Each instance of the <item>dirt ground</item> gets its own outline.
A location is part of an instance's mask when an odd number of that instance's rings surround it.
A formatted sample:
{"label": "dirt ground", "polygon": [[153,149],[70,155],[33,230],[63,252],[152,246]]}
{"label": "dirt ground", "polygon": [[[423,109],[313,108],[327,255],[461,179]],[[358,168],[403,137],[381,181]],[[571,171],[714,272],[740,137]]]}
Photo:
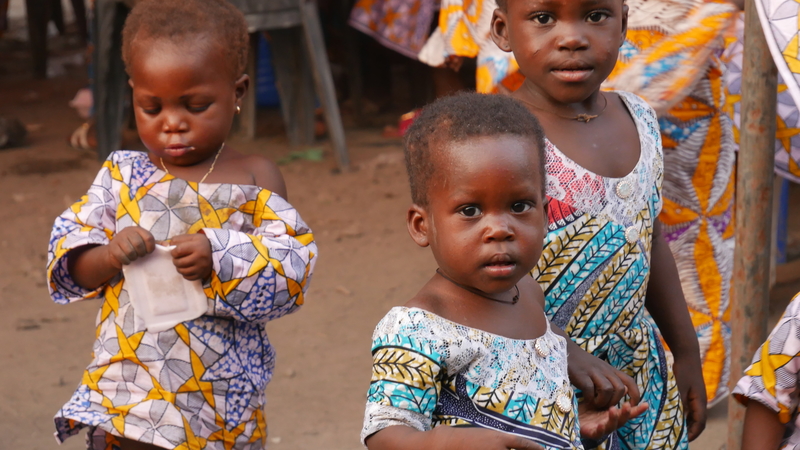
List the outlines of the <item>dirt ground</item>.
{"label": "dirt ground", "polygon": [[[297,313],[269,324],[268,331],[278,353],[276,374],[267,390],[270,449],[357,449],[366,392],[370,375],[370,338],[373,327],[390,307],[404,303],[434,271],[435,265],[427,250],[417,248],[406,234],[404,216],[410,201],[398,141],[381,137],[379,129],[348,129],[347,138],[355,171],[338,174],[327,142],[319,144],[327,153],[323,162],[297,160],[281,167],[288,185],[289,198],[316,234],[321,255],[305,306]],[[72,394],[90,357],[98,301],[60,306],[49,301],[44,274],[48,238],[54,218],[86,191],[100,165],[93,154],[70,149],[65,138],[82,122],[66,103],[86,81],[81,72],[46,81],[31,81],[23,72],[0,70],[0,116],[16,116],[30,127],[29,143],[23,148],[0,151],[0,210],[5,211],[0,238],[0,352],[0,449],[44,450],[58,448],[53,438],[53,415]],[[234,138],[228,144],[242,151],[263,154],[277,160],[292,151],[281,133],[276,112],[262,112],[259,127],[270,131],[249,142]],[[717,449],[726,439],[724,406],[714,409],[708,431],[692,449]],[[800,285],[778,287],[772,297],[778,313]],[[69,439],[61,448],[75,450],[83,448],[82,437]]]}

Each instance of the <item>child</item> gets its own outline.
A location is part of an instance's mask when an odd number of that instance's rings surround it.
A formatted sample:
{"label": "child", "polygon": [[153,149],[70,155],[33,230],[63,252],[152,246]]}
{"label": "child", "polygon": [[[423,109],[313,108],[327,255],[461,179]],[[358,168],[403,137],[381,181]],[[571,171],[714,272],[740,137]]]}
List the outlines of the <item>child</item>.
{"label": "child", "polygon": [[[301,304],[316,260],[316,246],[311,232],[287,200],[284,182],[278,168],[264,157],[240,154],[224,144],[249,83],[244,71],[249,34],[242,14],[224,0],[147,0],[137,4],[126,21],[123,36],[123,55],[133,91],[133,103],[139,134],[149,153],[118,151],[109,156],[86,195],[56,219],[50,242],[47,274],[53,301],[64,304],[91,298],[102,298],[92,359],[74,396],[56,415],[56,438],[61,441],[88,426],[87,444],[90,449],[262,449],[266,445],[265,388],[273,373],[275,353],[266,336],[266,322],[296,310]],[[203,281],[209,307],[205,315],[160,332],[148,331],[131,304],[121,267],[152,252],[156,243],[168,240],[175,247],[171,253],[176,270],[187,279]]]}
{"label": "child", "polygon": [[800,341],[800,293],[798,293],[787,307],[783,316],[753,357],[753,361],[737,384],[733,392],[734,398],[746,406],[742,446],[742,450],[768,450],[800,448],[800,416],[798,416],[798,387],[800,387]]}
{"label": "child", "polygon": [[[622,448],[688,448],[687,440],[696,438],[705,426],[706,402],[697,340],[686,307],[674,261],[656,219],[662,205],[661,190],[663,160],[657,119],[652,109],[640,98],[625,92],[600,92],[600,86],[616,64],[618,51],[626,36],[627,8],[622,0],[500,0],[492,22],[492,37],[502,51],[513,52],[525,82],[513,96],[525,103],[541,122],[546,133],[547,195],[549,199],[548,231],[543,255],[533,273],[544,291],[547,316],[584,349],[633,377],[651,410],[622,427],[600,447],[612,448],[620,438]],[[603,368],[580,352],[570,352],[570,380],[593,403],[603,405],[618,388],[609,384]],[[657,329],[674,355],[674,367],[670,367]],[[659,328],[652,326],[645,314],[645,306]]]}
{"label": "child", "polygon": [[[543,135],[535,118],[520,103],[506,97],[465,94],[439,100],[425,108],[406,135],[405,152],[413,203],[406,216],[409,233],[418,246],[431,248],[439,268],[422,290],[404,306],[393,308],[380,322],[373,335],[373,373],[361,438],[370,449],[538,449],[540,444],[549,449],[581,448],[574,397],[567,372],[567,341],[552,331],[542,309],[543,292],[528,275],[539,257],[545,232],[547,208],[544,194]],[[620,410],[582,415],[583,433],[599,436],[648,408],[645,403],[632,408],[627,402]]]}

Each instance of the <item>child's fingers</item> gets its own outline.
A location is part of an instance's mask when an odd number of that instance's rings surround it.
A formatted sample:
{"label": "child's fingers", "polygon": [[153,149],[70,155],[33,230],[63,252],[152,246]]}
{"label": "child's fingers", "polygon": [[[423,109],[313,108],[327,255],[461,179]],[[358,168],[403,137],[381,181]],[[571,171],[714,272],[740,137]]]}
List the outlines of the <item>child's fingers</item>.
{"label": "child's fingers", "polygon": [[593,405],[599,409],[605,409],[613,405],[612,401],[616,393],[616,388],[610,378],[606,377],[604,373],[592,373],[591,378],[594,388],[594,392]]}
{"label": "child's fingers", "polygon": [[622,372],[618,371],[617,370],[617,374],[621,383],[626,387],[626,392],[629,396],[631,405],[635,406],[639,404],[641,398],[638,386],[633,378]]}
{"label": "child's fingers", "polygon": [[702,401],[696,396],[691,396],[688,406],[689,410],[687,415],[688,435],[688,440],[692,441],[698,437],[704,431],[706,424],[706,408]]}

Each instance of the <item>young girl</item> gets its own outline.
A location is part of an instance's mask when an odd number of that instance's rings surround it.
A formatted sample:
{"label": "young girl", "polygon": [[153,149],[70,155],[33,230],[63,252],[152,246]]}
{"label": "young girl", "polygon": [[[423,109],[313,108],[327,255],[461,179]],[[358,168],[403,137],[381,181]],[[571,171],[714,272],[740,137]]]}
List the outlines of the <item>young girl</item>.
{"label": "young girl", "polygon": [[[502,50],[513,53],[526,82],[513,94],[539,118],[546,133],[547,196],[550,200],[546,246],[533,273],[545,293],[546,312],[555,325],[564,329],[579,346],[636,379],[643,400],[652,406],[646,413],[625,425],[600,447],[611,448],[619,438],[623,448],[688,448],[687,440],[697,437],[704,427],[706,402],[697,340],[686,307],[674,262],[656,219],[662,205],[661,190],[663,160],[656,114],[642,99],[625,92],[600,92],[600,85],[613,69],[626,34],[627,8],[622,0],[501,0],[492,22],[492,37]],[[592,402],[603,404],[617,388],[596,373],[605,370],[578,351],[570,353],[570,379]],[[671,368],[656,330],[660,332],[675,357]],[[645,314],[645,306],[659,328],[652,326]]]}
{"label": "young girl", "polygon": [[752,364],[746,369],[745,374],[739,381],[733,392],[735,398],[747,407],[745,417],[742,446],[742,450],[760,450],[795,449],[800,448],[800,416],[798,408],[798,397],[800,385],[800,306],[800,292],[788,306],[784,314],[767,339],[754,355]]}
{"label": "young girl", "polygon": [[[249,35],[243,16],[225,0],[147,0],[137,4],[126,21],[123,36],[123,55],[133,91],[133,103],[139,134],[149,153],[117,151],[108,158],[86,195],[56,219],[50,242],[47,274],[53,301],[64,304],[91,298],[102,298],[92,359],[74,396],[56,415],[56,437],[60,442],[87,426],[89,449],[263,449],[267,432],[263,411],[265,387],[272,375],[275,354],[265,332],[266,322],[296,310],[302,303],[318,252],[311,232],[285,198],[286,188],[277,167],[263,157],[242,155],[224,144],[250,81],[244,73]],[[130,302],[122,267],[154,251],[157,242],[170,241],[175,269],[188,280],[202,280],[208,304],[205,315],[160,332],[148,331]]]}
{"label": "young girl", "polygon": [[[543,136],[537,121],[520,103],[506,97],[465,94],[440,100],[425,108],[406,135],[405,150],[413,202],[407,216],[409,234],[419,247],[430,247],[439,267],[428,283],[405,306],[393,308],[378,325],[373,336],[373,371],[361,440],[371,449],[541,449],[582,449],[576,416],[577,405],[567,372],[567,341],[552,330],[542,308],[543,292],[528,275],[539,258],[546,227],[547,204],[544,195]],[[599,436],[648,408],[644,403],[632,408],[628,403],[603,413],[589,412],[581,417],[583,435]]]}

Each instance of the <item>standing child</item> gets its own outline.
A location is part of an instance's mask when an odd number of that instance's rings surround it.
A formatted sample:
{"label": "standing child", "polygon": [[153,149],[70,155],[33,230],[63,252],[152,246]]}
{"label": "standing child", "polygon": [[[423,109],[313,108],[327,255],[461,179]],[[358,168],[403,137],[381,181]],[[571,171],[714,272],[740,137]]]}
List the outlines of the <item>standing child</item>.
{"label": "standing child", "polygon": [[767,339],[754,355],[752,364],[745,370],[745,374],[738,382],[733,392],[735,398],[746,406],[742,446],[742,450],[772,450],[783,449],[792,450],[800,448],[800,413],[798,401],[800,394],[800,328],[800,292],[794,298],[786,309],[784,314]]}
{"label": "standing child", "polygon": [[[369,449],[445,449],[460,450],[555,449],[582,448],[576,416],[577,407],[567,372],[567,340],[554,332],[544,314],[542,289],[527,275],[539,259],[546,228],[547,207],[544,193],[543,134],[536,120],[522,105],[508,97],[465,94],[440,100],[425,108],[406,135],[405,152],[413,203],[407,214],[408,232],[419,247],[430,247],[439,267],[428,283],[405,306],[393,308],[377,326],[373,336],[373,372],[361,437]],[[582,434],[599,436],[648,408],[645,403],[632,407],[626,402],[621,409],[582,412]]]}
{"label": "standing child", "polygon": [[[599,447],[612,448],[621,443],[623,449],[685,448],[705,427],[706,401],[697,340],[686,308],[675,264],[656,218],[662,206],[661,190],[663,159],[657,119],[652,109],[640,98],[627,92],[600,92],[600,85],[613,69],[626,34],[627,8],[622,0],[501,0],[492,23],[493,38],[502,50],[513,52],[526,81],[514,94],[539,118],[546,133],[547,196],[550,200],[546,245],[534,273],[545,293],[545,310],[554,324],[564,329],[579,346],[636,379],[643,400],[652,406],[646,413],[627,423]],[[571,381],[595,402],[611,387],[596,383],[596,364],[581,353],[572,352],[569,361]],[[659,338],[659,330],[675,358],[671,366]],[[657,330],[645,316],[645,306],[658,326]]]}
{"label": "standing child", "polygon": [[[244,73],[249,35],[243,16],[225,0],[148,0],[138,3],[126,21],[123,36],[123,55],[133,91],[133,102],[139,134],[149,153],[118,151],[109,156],[86,195],[56,219],[50,242],[47,274],[53,301],[64,304],[92,298],[102,299],[91,361],[73,398],[56,414],[56,438],[61,441],[88,426],[87,444],[89,449],[262,449],[266,444],[265,389],[274,368],[275,352],[267,338],[265,324],[300,307],[316,260],[316,245],[310,231],[287,200],[284,182],[277,166],[261,156],[243,155],[224,145],[250,80]],[[130,302],[122,267],[154,251],[155,243],[169,240],[174,248],[171,253],[176,270],[188,280],[202,280],[208,304],[206,314],[161,332],[148,331]]]}

